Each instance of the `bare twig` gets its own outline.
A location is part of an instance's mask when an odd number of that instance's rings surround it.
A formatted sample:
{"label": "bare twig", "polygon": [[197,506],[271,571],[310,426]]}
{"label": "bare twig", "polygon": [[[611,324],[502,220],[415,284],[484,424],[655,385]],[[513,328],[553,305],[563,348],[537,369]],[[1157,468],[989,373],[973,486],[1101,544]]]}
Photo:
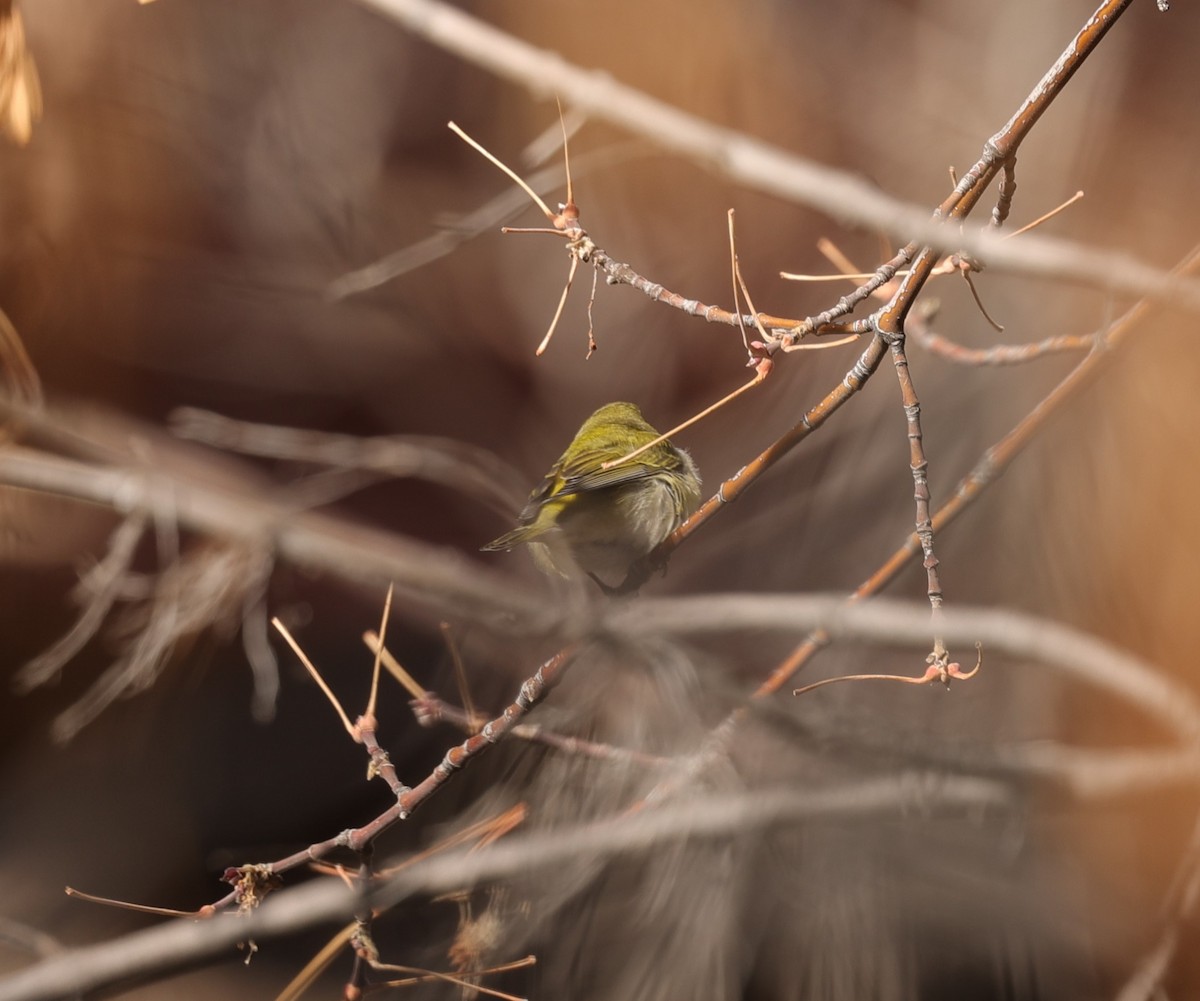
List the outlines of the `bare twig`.
{"label": "bare twig", "polygon": [[937,627],[943,604],[943,597],[938,568],[939,562],[934,549],[934,532],[930,512],[930,495],[927,470],[928,462],[925,454],[920,419],[920,405],[913,382],[902,338],[888,338],[890,351],[900,387],[910,450],[910,467],[913,480],[916,515],[916,534],[920,540],[927,583],[926,589],[932,612],[933,634],[932,664],[945,665],[948,655]]}
{"label": "bare twig", "polygon": [[999,345],[988,348],[973,349],[967,348],[932,331],[922,310],[919,308],[910,313],[906,327],[908,338],[930,352],[957,364],[980,366],[1004,366],[1024,364],[1047,355],[1088,350],[1096,344],[1096,334],[1066,334],[1047,337],[1040,341],[1023,344]]}
{"label": "bare twig", "polygon": [[323,677],[284,624],[277,618],[272,618],[272,624],[283,637],[321,690],[334,709],[347,733],[353,737],[357,736],[355,728],[338,699],[325,681]]}

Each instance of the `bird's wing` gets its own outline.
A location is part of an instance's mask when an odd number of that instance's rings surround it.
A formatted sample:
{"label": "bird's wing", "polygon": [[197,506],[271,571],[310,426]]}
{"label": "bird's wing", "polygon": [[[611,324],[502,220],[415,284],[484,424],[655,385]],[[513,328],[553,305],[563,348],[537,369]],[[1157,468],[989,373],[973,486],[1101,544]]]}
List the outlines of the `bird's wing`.
{"label": "bird's wing", "polygon": [[598,468],[581,474],[564,476],[561,488],[554,492],[556,496],[575,494],[607,488],[647,478],[655,474],[654,467],[641,463],[633,462],[607,469]]}

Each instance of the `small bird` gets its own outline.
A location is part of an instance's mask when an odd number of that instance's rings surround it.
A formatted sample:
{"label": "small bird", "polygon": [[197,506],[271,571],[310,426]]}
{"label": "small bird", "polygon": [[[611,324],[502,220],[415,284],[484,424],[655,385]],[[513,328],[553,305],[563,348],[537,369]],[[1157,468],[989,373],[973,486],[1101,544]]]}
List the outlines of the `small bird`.
{"label": "small bird", "polygon": [[506,551],[526,543],[540,570],[569,577],[577,567],[605,586],[605,579],[624,578],[633,563],[656,547],[698,507],[702,488],[697,467],[688,453],[665,440],[627,461],[617,461],[660,436],[633,403],[617,402],[603,406],[589,417],[522,510],[517,527],[482,547],[482,551]]}

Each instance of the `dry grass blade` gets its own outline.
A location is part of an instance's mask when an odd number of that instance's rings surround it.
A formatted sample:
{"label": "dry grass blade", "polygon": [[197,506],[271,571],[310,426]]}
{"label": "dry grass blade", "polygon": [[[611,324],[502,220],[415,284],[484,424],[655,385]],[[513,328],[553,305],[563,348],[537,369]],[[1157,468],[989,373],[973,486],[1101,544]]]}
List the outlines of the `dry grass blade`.
{"label": "dry grass blade", "polygon": [[374,721],[380,676],[381,660],[386,638],[386,630],[390,614],[394,590],[393,586],[389,585],[381,618],[381,623],[379,633],[379,646],[375,653],[372,675],[372,680],[368,704],[364,714],[369,720]]}
{"label": "dry grass blade", "polygon": [[501,170],[529,196],[549,220],[553,223],[557,216],[544,201],[520,176],[464,131],[452,120],[447,126],[459,137]]}
{"label": "dry grass blade", "polygon": [[357,922],[352,922],[344,927],[326,943],[305,965],[276,997],[274,1001],[297,1001],[309,990],[319,977],[340,954],[358,927]]}
{"label": "dry grass blade", "polygon": [[195,917],[196,913],[177,909],[138,904],[126,901],[94,895],[68,886],[64,888],[67,896],[119,909],[157,916],[166,917]]}
{"label": "dry grass blade", "polygon": [[348,734],[357,741],[358,733],[339,701],[316,668],[281,620],[276,617],[271,620],[272,624],[290,646],[331,704],[334,708]]}
{"label": "dry grass blade", "polygon": [[403,667],[383,644],[380,637],[372,631],[368,631],[363,634],[363,641],[371,651],[382,657],[382,664],[403,687],[411,694],[414,699],[424,699],[427,693]]}
{"label": "dry grass blade", "polygon": [[450,654],[455,673],[456,683],[463,707],[466,711],[472,733],[477,732],[480,724],[472,697],[461,653],[455,640],[449,623],[441,622],[439,627]]}

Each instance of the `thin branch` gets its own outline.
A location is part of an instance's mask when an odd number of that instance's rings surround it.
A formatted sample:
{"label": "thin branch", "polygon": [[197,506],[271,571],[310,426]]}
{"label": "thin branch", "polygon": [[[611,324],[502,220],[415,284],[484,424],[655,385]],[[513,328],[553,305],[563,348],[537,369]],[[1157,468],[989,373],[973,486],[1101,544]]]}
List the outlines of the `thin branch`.
{"label": "thin branch", "polygon": [[1019,236],[1040,226],[1056,216],[1084,197],[1084,191],[1078,190],[1069,198],[1054,208],[1016,230],[1006,234],[1006,238],[1011,238]]}
{"label": "thin branch", "polygon": [[572,254],[570,262],[568,274],[555,312],[548,328],[542,340],[535,350],[535,355],[539,356],[543,354],[548,347],[562,314],[566,300],[572,286],[579,262],[579,258]]}
{"label": "thin branch", "polygon": [[[329,284],[325,295],[335,300],[371,290],[450,254],[461,245],[510,221],[528,208],[528,200],[523,191],[506,187],[500,193],[469,213],[440,222],[440,229],[424,239],[388,254],[376,261],[342,275]],[[627,161],[662,154],[643,140],[631,140],[579,155],[574,160],[574,169],[580,177]],[[536,172],[525,178],[530,187],[542,195],[558,189],[563,185],[562,168],[556,165]],[[552,129],[557,144],[561,142],[557,125]]]}
{"label": "thin branch", "polygon": [[504,993],[464,979],[462,975],[450,974],[414,967],[375,961],[370,964],[373,969],[383,972],[395,972],[420,975],[402,982],[388,982],[385,986],[392,987],[399,983],[418,982],[431,979],[460,986],[467,992],[466,996],[477,993],[507,1001],[527,1001],[514,995]]}
{"label": "thin branch", "polygon": [[1094,347],[1097,341],[1097,334],[1072,335],[1068,334],[1051,336],[1040,341],[1023,344],[1000,345],[977,349],[967,348],[932,331],[924,314],[919,307],[909,315],[906,327],[908,339],[940,357],[957,364],[976,366],[1007,366],[1024,364],[1047,355],[1088,350]]}
{"label": "thin branch", "polygon": [[95,895],[68,886],[64,888],[66,895],[78,899],[118,909],[127,910],[139,913],[162,917],[196,917],[197,913],[183,911],[178,909],[139,904],[122,900]]}
{"label": "thin branch", "polygon": [[470,136],[454,122],[450,121],[447,126],[459,137],[501,170],[529,196],[552,224],[557,217],[557,213],[553,212],[536,191],[525,182],[519,175]]}
{"label": "thin branch", "polygon": [[[507,972],[535,965],[537,961],[535,956],[530,955],[521,959],[506,963],[477,970],[465,971],[459,975],[463,977],[472,977]],[[445,975],[430,972],[419,975],[395,980],[387,981],[385,986],[392,988],[426,983],[444,976]],[[470,990],[482,990],[477,985],[471,984]]]}
{"label": "thin branch", "polygon": [[981,298],[974,281],[971,276],[971,269],[965,266],[959,271],[968,287],[977,308],[987,323],[998,333],[1003,334],[1005,330],[1004,326],[997,321],[989,314]]}
{"label": "thin branch", "polygon": [[[668,763],[669,759],[635,750],[563,735],[536,724],[519,724],[510,730],[513,737],[551,747],[566,754],[621,763],[660,767]],[[477,732],[480,725],[480,718],[460,709],[429,693],[413,700],[411,704],[418,723],[427,727],[443,721],[469,734]]]}
{"label": "thin branch", "polygon": [[272,1001],[298,1001],[324,971],[341,953],[346,944],[350,941],[357,927],[357,922],[352,922],[346,925],[327,942],[322,947],[289,982]]}
{"label": "thin branch", "polygon": [[982,666],[982,647],[977,643],[978,658],[975,667],[969,671],[963,671],[960,664],[932,661],[921,676],[912,676],[877,673],[845,675],[823,679],[794,690],[792,695],[799,696],[830,685],[844,683],[883,680],[918,686],[925,686],[939,681],[948,688],[951,680],[967,681],[976,676]]}
{"label": "thin branch", "polygon": [[389,620],[393,596],[394,588],[389,585],[381,618],[379,633],[378,649],[376,651],[373,666],[371,689],[367,707],[363,715],[373,722],[375,715],[381,669],[382,652],[386,643],[386,628]]}
{"label": "thin branch", "polygon": [[671,438],[702,420],[746,392],[762,383],[770,371],[771,359],[765,358],[760,361],[758,370],[753,378],[686,420],[643,445],[621,457],[601,463],[600,469],[609,469],[630,462],[648,450]]}
{"label": "thin branch", "polygon": [[926,573],[927,592],[935,628],[932,656],[935,663],[944,663],[947,655],[942,639],[936,627],[943,604],[943,596],[934,545],[934,530],[930,513],[930,494],[927,469],[928,461],[924,451],[919,402],[908,363],[903,338],[892,338],[889,345],[894,367],[900,387],[910,450],[910,464],[914,493],[916,534],[920,540]]}
{"label": "thin branch", "polygon": [[348,734],[357,739],[357,734],[354,726],[337,698],[316,668],[287,628],[276,616],[270,621],[292,649],[333,707]]}

